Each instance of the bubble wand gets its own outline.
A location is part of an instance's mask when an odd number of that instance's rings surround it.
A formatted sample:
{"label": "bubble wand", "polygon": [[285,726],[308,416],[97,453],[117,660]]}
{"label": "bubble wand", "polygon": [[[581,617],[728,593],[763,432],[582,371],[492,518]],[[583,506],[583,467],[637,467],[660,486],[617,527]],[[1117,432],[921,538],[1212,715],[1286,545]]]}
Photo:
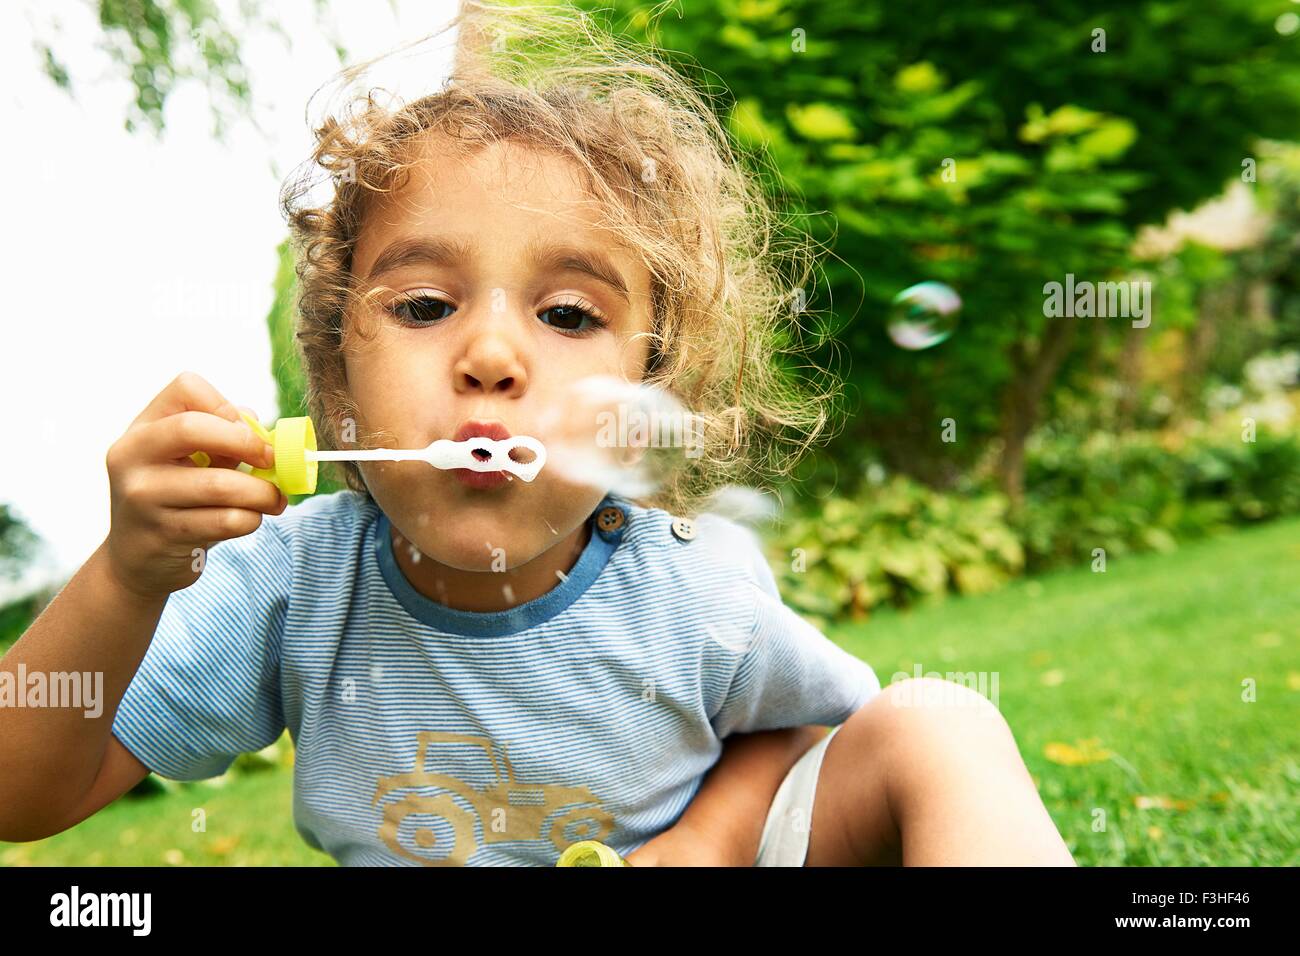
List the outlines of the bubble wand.
{"label": "bubble wand", "polygon": [[[274,448],[274,465],[270,468],[259,468],[242,461],[235,469],[272,482],[286,495],[314,493],[317,485],[319,461],[397,461],[420,460],[442,470],[463,468],[478,472],[507,471],[530,483],[546,463],[546,449],[540,441],[529,436],[516,436],[502,440],[478,437],[458,442],[439,438],[423,449],[318,450],[314,429],[310,417],[281,418],[273,429],[267,430],[251,413],[241,410],[241,416],[254,432]],[[196,451],[189,456],[199,467],[208,467],[212,460],[204,451]],[[518,448],[525,448],[533,453],[532,461],[520,462],[510,456]],[[487,455],[481,459],[476,452]]]}

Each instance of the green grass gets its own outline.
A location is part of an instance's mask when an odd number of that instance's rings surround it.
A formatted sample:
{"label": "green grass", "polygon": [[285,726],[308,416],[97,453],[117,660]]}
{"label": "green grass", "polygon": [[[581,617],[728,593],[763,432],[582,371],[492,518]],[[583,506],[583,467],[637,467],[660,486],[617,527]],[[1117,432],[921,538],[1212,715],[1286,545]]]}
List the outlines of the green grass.
{"label": "green grass", "polygon": [[[334,866],[332,858],[307,846],[292,824],[292,771],[289,759],[252,771],[233,770],[222,777],[191,783],[164,782],[149,795],[128,794],[77,826],[45,840],[21,844],[0,844],[0,865],[112,866],[225,865]],[[287,754],[288,735],[279,744]],[[241,764],[249,765],[255,762],[241,757]]]}
{"label": "green grass", "polygon": [[[1053,818],[1081,865],[1300,865],[1300,558],[1300,521],[1291,520],[1198,542],[1172,554],[1112,559],[1105,574],[1083,569],[1022,581],[991,595],[962,599],[836,628],[832,636],[873,665],[884,684],[897,672],[990,672],[998,675],[998,700]],[[331,865],[331,859],[305,845],[292,826],[292,776],[287,752],[272,766],[195,784],[167,784],[163,793],[125,797],[68,832],[32,844],[0,845],[0,864],[9,865]],[[1094,761],[1069,766],[1047,758],[1049,744],[1070,744],[1087,756],[1089,739]],[[1243,702],[1243,680],[1254,680],[1256,702]],[[192,829],[195,808],[206,813],[206,833]],[[1158,798],[1168,809],[1138,807],[1138,798]]]}
{"label": "green grass", "polygon": [[[1300,535],[1300,522],[1290,520],[1195,543],[1172,554],[1151,554],[1110,561],[1104,574],[1079,569],[1019,582],[999,592],[902,613],[883,613],[864,625],[846,625],[831,634],[843,645],[872,664],[883,684],[920,663],[924,672],[996,672],[999,702],[1050,813],[1080,865],[1300,865]],[[1056,743],[1102,759],[1070,766],[1049,759],[1047,745]],[[1139,808],[1139,797],[1158,798],[1167,808]],[[1242,701],[1246,680],[1254,681],[1255,702]]]}

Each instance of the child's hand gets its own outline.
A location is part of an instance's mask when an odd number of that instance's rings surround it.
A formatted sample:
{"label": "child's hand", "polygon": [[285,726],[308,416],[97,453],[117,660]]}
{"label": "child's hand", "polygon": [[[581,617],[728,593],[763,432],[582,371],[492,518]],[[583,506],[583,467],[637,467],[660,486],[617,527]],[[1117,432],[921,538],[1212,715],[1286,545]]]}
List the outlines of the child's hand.
{"label": "child's hand", "polygon": [[652,839],[624,858],[633,866],[753,866],[753,858],[745,858],[738,853],[738,848],[728,841],[693,828],[690,823],[680,822]]}
{"label": "child's hand", "polygon": [[[111,569],[121,585],[146,598],[162,597],[192,585],[200,576],[208,547],[215,542],[248,534],[259,528],[263,514],[280,514],[287,505],[287,498],[270,482],[233,469],[242,461],[261,468],[272,466],[272,450],[240,418],[239,410],[199,376],[185,371],[160,392],[108,451],[105,459],[110,481],[111,525],[105,548]],[[199,468],[188,456],[199,449],[209,454],[212,467]]]}

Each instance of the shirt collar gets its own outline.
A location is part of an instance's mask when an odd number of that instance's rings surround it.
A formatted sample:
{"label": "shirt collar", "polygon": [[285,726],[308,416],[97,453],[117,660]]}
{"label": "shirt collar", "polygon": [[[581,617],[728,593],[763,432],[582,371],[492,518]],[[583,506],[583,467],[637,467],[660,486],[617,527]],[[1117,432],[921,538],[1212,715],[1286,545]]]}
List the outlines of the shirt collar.
{"label": "shirt collar", "polygon": [[[586,520],[593,530],[577,562],[555,587],[531,601],[502,611],[478,612],[455,609],[436,602],[417,591],[401,570],[393,552],[389,520],[381,508],[375,521],[371,548],[382,575],[394,597],[414,618],[438,631],[466,636],[489,637],[516,633],[551,619],[577,600],[601,572],[621,540],[631,514],[628,503],[608,493]],[[607,512],[605,521],[595,520],[610,507],[621,513],[621,519]]]}

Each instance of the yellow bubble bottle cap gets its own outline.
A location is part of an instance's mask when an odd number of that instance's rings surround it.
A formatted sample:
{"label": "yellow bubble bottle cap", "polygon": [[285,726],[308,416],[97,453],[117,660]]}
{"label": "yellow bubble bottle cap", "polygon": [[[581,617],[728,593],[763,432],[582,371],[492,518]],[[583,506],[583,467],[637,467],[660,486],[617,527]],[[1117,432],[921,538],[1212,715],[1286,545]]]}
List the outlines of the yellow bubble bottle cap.
{"label": "yellow bubble bottle cap", "polygon": [[[241,416],[257,435],[274,448],[274,463],[271,469],[255,467],[245,462],[239,464],[236,469],[274,483],[285,495],[313,494],[316,489],[318,474],[318,462],[307,453],[317,451],[316,437],[310,417],[279,418],[274,428],[269,431],[250,413],[241,409]],[[196,451],[189,456],[200,468],[211,465],[210,457],[202,451]]]}
{"label": "yellow bubble bottle cap", "polygon": [[[255,433],[274,448],[274,464],[269,470],[241,462],[236,469],[271,482],[287,495],[315,494],[319,461],[424,461],[438,469],[483,472],[508,472],[528,483],[534,480],[546,462],[547,453],[542,441],[530,436],[513,436],[507,439],[495,440],[481,436],[459,441],[436,439],[423,449],[389,449],[319,450],[310,417],[281,418],[269,432],[246,410],[240,409],[241,416]],[[210,455],[197,450],[189,456],[200,468],[211,465]],[[522,461],[514,456],[520,448],[530,457]]]}
{"label": "yellow bubble bottle cap", "polygon": [[588,840],[573,843],[564,850],[556,863],[557,867],[612,867],[632,865],[614,850],[601,842]]}

